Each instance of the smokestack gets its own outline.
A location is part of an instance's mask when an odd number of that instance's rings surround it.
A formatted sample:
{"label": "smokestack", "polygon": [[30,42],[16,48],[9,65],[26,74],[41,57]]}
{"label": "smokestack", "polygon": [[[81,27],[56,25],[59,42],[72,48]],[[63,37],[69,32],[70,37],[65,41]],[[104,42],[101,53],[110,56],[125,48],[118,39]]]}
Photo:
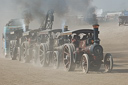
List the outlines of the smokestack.
{"label": "smokestack", "polygon": [[33,19],[31,12],[28,10],[24,10],[23,14],[22,15],[23,20],[24,18],[25,28],[27,32],[29,29],[29,25],[30,23]]}
{"label": "smokestack", "polygon": [[65,26],[64,28],[64,32],[68,31],[68,26]]}
{"label": "smokestack", "polygon": [[98,33],[99,35],[99,24],[95,24],[93,25],[94,33],[94,42],[95,44],[99,44]]}

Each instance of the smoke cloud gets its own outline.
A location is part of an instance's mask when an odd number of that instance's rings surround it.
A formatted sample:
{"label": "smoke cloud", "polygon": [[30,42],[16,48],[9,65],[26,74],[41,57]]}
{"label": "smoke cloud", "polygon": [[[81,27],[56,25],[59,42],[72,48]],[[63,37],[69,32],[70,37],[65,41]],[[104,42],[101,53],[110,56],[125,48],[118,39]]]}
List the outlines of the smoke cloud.
{"label": "smoke cloud", "polygon": [[98,24],[97,16],[95,12],[96,11],[96,7],[92,7],[94,6],[90,7],[89,7],[85,16],[85,18],[88,23],[92,25],[94,24]]}
{"label": "smoke cloud", "polygon": [[22,16],[23,14],[23,18],[26,18],[30,20],[28,21],[33,21],[31,20],[36,19],[43,20],[48,10],[53,9],[58,17],[61,17],[65,15],[65,14],[70,12],[71,11],[78,12],[83,15],[86,15],[86,13],[89,6],[90,8],[92,0],[15,0],[13,1],[17,3],[16,4],[18,7],[19,5],[23,12]]}
{"label": "smoke cloud", "polygon": [[69,3],[68,4],[70,8],[78,12],[85,13],[88,8],[91,4],[92,0],[68,0]]}
{"label": "smoke cloud", "polygon": [[63,14],[67,13],[68,9],[68,7],[65,0],[14,0],[15,3],[16,1],[16,5],[20,8],[21,8],[23,12],[22,17],[28,19],[30,20],[28,21],[33,21],[31,20],[36,19],[43,20],[48,10],[53,9],[58,16],[63,16]]}
{"label": "smoke cloud", "polygon": [[1,9],[0,9],[2,13],[1,12],[1,16],[3,13],[4,17],[6,13],[6,15],[7,21],[6,19],[5,23],[11,19],[16,18],[22,18],[26,19],[26,23],[28,23],[28,25],[31,21],[35,21],[35,20],[39,22],[40,23],[45,22],[43,21],[45,18],[46,14],[48,10],[52,9],[56,12],[54,13],[56,17],[55,20],[59,17],[60,18],[66,19],[65,16],[67,16],[76,15],[74,16],[80,15],[85,16],[87,13],[88,8],[92,5],[93,0],[1,0],[1,6],[0,4]]}

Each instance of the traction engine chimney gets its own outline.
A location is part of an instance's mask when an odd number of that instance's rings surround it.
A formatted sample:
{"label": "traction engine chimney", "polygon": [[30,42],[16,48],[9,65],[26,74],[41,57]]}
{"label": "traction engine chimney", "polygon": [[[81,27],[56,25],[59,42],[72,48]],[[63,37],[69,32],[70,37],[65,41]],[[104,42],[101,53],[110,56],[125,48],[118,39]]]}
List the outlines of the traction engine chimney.
{"label": "traction engine chimney", "polygon": [[99,32],[99,24],[95,24],[93,25],[94,33],[94,42],[95,44],[99,44],[99,40],[98,36]]}

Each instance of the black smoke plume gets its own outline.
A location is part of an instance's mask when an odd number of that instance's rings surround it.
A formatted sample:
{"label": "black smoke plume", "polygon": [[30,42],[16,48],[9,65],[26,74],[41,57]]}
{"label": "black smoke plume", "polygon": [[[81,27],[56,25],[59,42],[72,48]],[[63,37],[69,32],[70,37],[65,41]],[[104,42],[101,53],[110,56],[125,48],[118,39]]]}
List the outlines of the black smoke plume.
{"label": "black smoke plume", "polygon": [[97,16],[95,12],[96,11],[96,7],[89,7],[85,16],[85,20],[90,24],[93,25],[94,24],[98,24]]}
{"label": "black smoke plume", "polygon": [[[43,21],[48,10],[53,9],[58,17],[61,17],[65,15],[70,12],[71,10],[75,12],[74,14],[78,12],[82,15],[87,16],[88,12],[90,13],[88,14],[92,13],[89,11],[88,10],[91,5],[91,2],[94,0],[13,0],[15,1],[17,6],[21,6],[19,7],[21,8],[23,12],[22,17],[26,19],[26,22],[30,22],[35,19],[37,19],[41,21],[39,22],[43,22]],[[71,14],[73,12],[69,13]]]}

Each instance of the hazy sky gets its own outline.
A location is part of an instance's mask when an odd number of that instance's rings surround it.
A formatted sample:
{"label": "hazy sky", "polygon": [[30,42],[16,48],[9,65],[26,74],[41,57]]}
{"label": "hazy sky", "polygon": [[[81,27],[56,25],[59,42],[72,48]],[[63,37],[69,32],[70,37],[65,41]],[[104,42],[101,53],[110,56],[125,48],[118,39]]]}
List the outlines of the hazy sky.
{"label": "hazy sky", "polygon": [[128,0],[93,0],[93,4],[97,7],[103,9],[105,11],[117,11],[127,9],[128,11]]}
{"label": "hazy sky", "polygon": [[[105,11],[113,11],[118,10],[116,11],[126,9],[128,10],[128,0],[93,0],[93,5],[99,8],[101,8]],[[3,8],[4,9],[8,9],[12,8],[15,9],[15,6],[11,5],[14,3],[10,1],[12,0],[0,0],[1,4],[0,2],[0,12],[2,10],[3,12]],[[8,10],[4,10],[5,11],[10,11]]]}
{"label": "hazy sky", "polygon": [[[2,26],[6,24],[8,20],[11,20],[9,19],[20,17],[21,12],[22,12],[20,8],[17,8],[17,6],[14,6],[17,4],[13,4],[16,2],[13,2],[18,0],[0,0],[0,17],[1,15],[0,20],[1,21],[0,26],[2,25]],[[126,9],[128,10],[128,0],[91,0],[94,2],[92,2],[94,6],[95,6],[100,9],[103,9],[103,11],[120,11]],[[27,1],[29,0],[25,0]],[[75,4],[77,4],[76,2]]]}

